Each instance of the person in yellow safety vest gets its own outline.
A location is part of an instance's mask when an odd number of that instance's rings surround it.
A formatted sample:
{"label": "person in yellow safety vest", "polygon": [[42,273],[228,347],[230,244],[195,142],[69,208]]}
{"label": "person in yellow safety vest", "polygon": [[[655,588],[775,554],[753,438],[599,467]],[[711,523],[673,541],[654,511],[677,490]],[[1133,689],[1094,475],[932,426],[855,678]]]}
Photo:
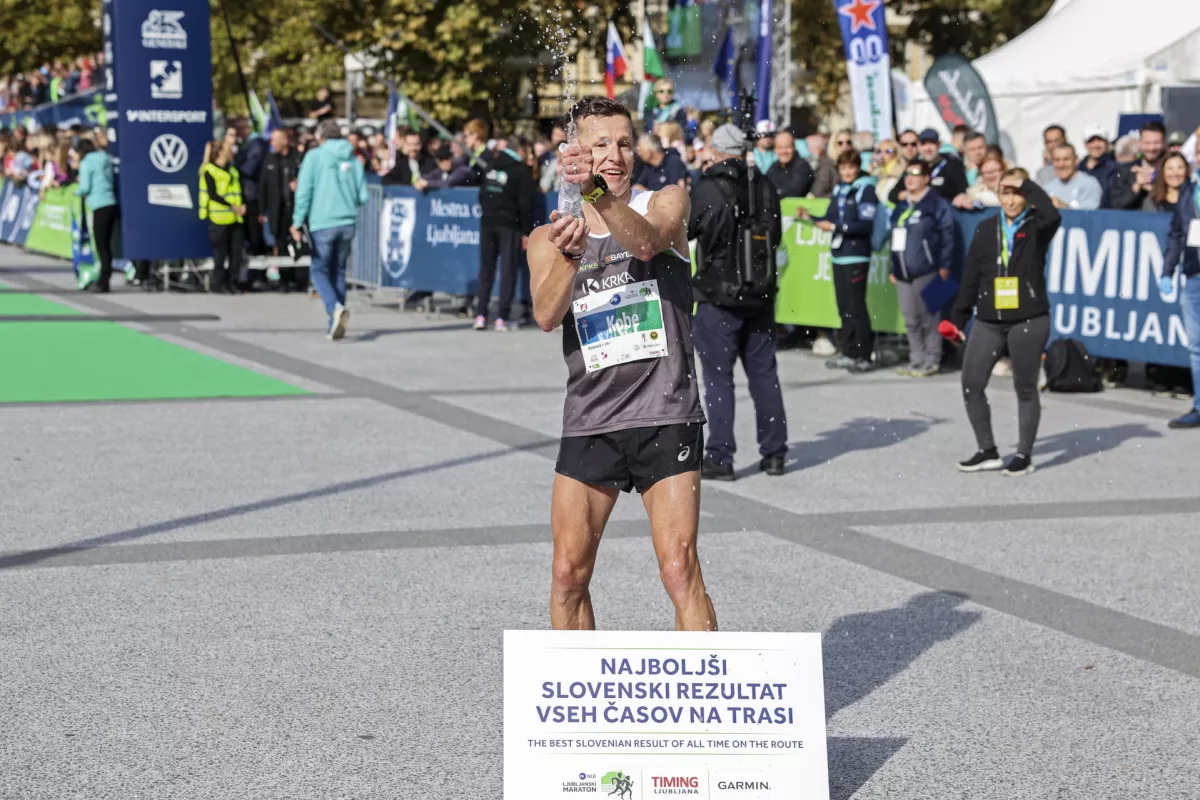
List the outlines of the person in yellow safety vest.
{"label": "person in yellow safety vest", "polygon": [[238,292],[238,279],[242,261],[244,236],[243,219],[246,209],[242,197],[239,173],[231,164],[233,155],[232,147],[227,141],[215,140],[206,145],[204,161],[199,171],[199,217],[209,222],[209,240],[212,245],[214,267],[210,282],[210,292],[221,294]]}

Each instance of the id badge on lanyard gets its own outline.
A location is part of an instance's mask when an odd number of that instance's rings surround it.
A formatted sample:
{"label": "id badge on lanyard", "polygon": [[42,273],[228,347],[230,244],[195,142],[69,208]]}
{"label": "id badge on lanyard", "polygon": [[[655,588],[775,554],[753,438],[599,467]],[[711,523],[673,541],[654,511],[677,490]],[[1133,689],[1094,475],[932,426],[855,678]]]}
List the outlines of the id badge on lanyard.
{"label": "id badge on lanyard", "polygon": [[994,287],[994,305],[997,310],[1014,310],[1019,308],[1020,301],[1019,284],[1019,278],[1007,276],[1008,266],[1010,258],[1006,236],[1003,231],[1004,221],[1000,220],[1000,230],[1001,245],[999,258],[1001,270],[1004,274],[995,278]]}

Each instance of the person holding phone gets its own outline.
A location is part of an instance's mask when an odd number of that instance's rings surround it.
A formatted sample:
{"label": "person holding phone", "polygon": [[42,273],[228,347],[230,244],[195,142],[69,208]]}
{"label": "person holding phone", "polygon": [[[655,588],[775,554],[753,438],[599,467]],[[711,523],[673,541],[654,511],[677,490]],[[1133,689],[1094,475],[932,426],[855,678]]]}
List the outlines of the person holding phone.
{"label": "person holding phone", "polygon": [[1120,167],[1113,179],[1109,195],[1110,204],[1113,209],[1128,210],[1139,210],[1152,189],[1165,152],[1166,144],[1166,128],[1161,122],[1153,120],[1142,125],[1139,136],[1140,156],[1135,162]]}
{"label": "person holding phone", "polygon": [[[973,314],[975,319],[963,357],[962,386],[967,414],[975,433],[978,449],[973,457],[957,464],[960,471],[971,472],[1002,469],[1010,478],[1034,472],[1032,455],[1040,418],[1038,376],[1050,331],[1050,309],[1045,280],[1046,255],[1051,242],[1060,225],[1062,217],[1049,196],[1019,168],[1006,171],[999,187],[1002,214],[985,219],[977,228],[967,254],[961,286],[949,320],[960,332]],[[1014,386],[1018,401],[1019,439],[1017,454],[1005,466],[996,447],[986,390],[994,365],[1005,354],[1011,357]]]}

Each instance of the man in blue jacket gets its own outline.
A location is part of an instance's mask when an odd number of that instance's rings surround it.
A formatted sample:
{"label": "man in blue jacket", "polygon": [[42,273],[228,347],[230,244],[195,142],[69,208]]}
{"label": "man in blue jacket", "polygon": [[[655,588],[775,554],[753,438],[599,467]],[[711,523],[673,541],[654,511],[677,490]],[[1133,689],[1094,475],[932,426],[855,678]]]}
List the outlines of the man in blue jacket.
{"label": "man in blue jacket", "polygon": [[[1183,313],[1192,373],[1195,389],[1192,409],[1187,413],[1171,421],[1168,426],[1174,429],[1200,429],[1200,172],[1180,189],[1180,196],[1172,218],[1160,287],[1161,294],[1168,295],[1174,288],[1176,271],[1182,261],[1182,272],[1187,278],[1187,283],[1179,287],[1179,297]],[[1200,141],[1196,152],[1200,156]]]}
{"label": "man in blue jacket", "polygon": [[937,277],[947,281],[951,276],[955,226],[951,205],[930,188],[930,165],[919,160],[906,167],[904,175],[905,200],[898,203],[891,214],[891,228],[892,268],[889,280],[895,285],[910,347],[910,366],[897,371],[901,374],[916,377],[930,377],[941,371],[942,339],[938,330],[938,318],[926,305],[922,293]]}
{"label": "man in blue jacket", "polygon": [[311,279],[322,299],[328,316],[328,339],[342,339],[350,316],[345,304],[346,282],[345,268],[354,236],[359,206],[366,204],[368,197],[363,166],[354,156],[351,146],[343,137],[335,120],[324,120],[318,125],[316,135],[319,146],[305,155],[298,177],[291,234],[298,242],[301,238],[301,228],[308,222],[312,245]]}
{"label": "man in blue jacket", "polygon": [[1084,133],[1087,155],[1079,163],[1078,170],[1092,176],[1101,184],[1102,198],[1100,208],[1109,208],[1109,195],[1110,187],[1119,167],[1111,151],[1107,131],[1103,126],[1093,125],[1086,128]]}

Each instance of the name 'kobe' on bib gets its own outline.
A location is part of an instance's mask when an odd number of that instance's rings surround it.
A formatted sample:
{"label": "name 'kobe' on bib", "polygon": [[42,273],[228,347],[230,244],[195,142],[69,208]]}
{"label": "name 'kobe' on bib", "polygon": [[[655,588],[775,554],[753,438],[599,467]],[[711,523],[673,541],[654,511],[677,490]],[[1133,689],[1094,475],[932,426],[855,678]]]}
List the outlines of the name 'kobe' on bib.
{"label": "name 'kobe' on bib", "polygon": [[657,279],[633,283],[611,290],[589,294],[573,302],[575,325],[587,371],[594,372],[616,365],[643,359],[658,358],[668,355],[668,351]]}

